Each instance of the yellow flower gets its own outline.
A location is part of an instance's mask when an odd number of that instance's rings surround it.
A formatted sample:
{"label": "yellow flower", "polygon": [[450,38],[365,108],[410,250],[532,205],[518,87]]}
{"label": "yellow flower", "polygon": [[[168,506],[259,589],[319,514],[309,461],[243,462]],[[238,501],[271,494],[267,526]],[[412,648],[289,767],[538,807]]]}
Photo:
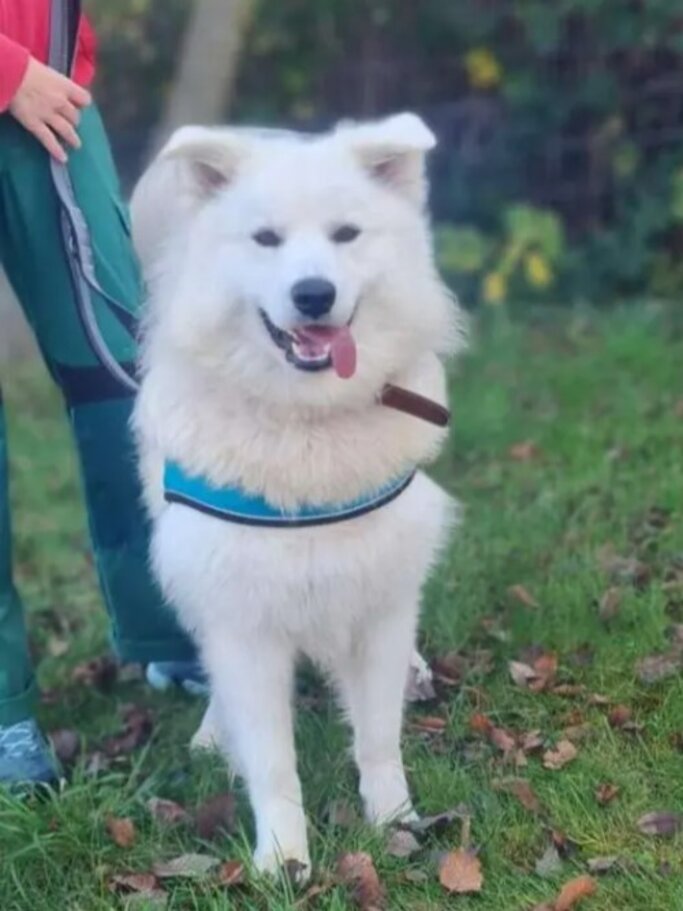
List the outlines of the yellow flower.
{"label": "yellow flower", "polygon": [[468,52],[465,57],[465,67],[469,81],[472,87],[485,90],[493,88],[499,84],[502,78],[502,67],[491,51],[485,48],[478,48]]}
{"label": "yellow flower", "polygon": [[493,272],[486,275],[483,285],[483,297],[486,303],[493,304],[498,304],[502,302],[506,296],[507,288],[505,277],[499,273]]}
{"label": "yellow flower", "polygon": [[546,288],[552,284],[554,278],[551,266],[543,255],[535,251],[530,251],[525,258],[525,271],[527,280],[530,285],[537,288]]}

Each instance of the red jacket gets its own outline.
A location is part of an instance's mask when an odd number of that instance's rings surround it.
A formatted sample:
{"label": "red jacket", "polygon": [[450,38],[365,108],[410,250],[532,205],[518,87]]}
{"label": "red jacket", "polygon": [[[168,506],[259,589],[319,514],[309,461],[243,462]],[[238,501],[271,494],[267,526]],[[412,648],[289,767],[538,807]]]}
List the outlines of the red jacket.
{"label": "red jacket", "polygon": [[[50,0],[0,0],[0,113],[7,109],[22,81],[28,64],[29,56],[33,56],[42,62],[47,62],[49,42]],[[73,79],[83,86],[89,85],[94,75],[96,42],[94,33],[87,20],[84,16],[80,23]]]}

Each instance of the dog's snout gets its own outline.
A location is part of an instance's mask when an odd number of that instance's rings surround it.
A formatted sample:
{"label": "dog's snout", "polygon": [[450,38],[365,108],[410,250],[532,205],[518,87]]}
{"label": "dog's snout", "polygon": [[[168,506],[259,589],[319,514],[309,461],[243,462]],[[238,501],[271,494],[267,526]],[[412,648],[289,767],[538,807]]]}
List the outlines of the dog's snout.
{"label": "dog's snout", "polygon": [[328,279],[317,277],[311,277],[299,281],[294,284],[291,291],[291,295],[296,307],[304,316],[317,319],[328,313],[333,306],[336,296],[336,288]]}

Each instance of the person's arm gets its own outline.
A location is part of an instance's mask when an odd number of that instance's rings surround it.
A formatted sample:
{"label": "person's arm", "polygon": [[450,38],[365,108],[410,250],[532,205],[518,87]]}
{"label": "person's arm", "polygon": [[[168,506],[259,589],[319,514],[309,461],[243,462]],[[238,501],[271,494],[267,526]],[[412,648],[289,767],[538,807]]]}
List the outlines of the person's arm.
{"label": "person's arm", "polygon": [[75,148],[80,148],[80,141],[75,129],[79,121],[80,109],[90,104],[91,97],[88,91],[31,56],[27,49],[0,33],[0,113],[6,110],[35,137],[57,161],[65,162],[67,157],[60,140]]}

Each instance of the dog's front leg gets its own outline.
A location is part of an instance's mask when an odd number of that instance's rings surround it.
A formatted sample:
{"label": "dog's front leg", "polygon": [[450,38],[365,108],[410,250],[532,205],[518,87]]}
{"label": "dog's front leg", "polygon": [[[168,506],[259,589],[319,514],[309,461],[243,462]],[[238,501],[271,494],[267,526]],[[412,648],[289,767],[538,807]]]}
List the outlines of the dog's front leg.
{"label": "dog's front leg", "polygon": [[298,875],[303,879],[311,872],[300,782],[297,774],[292,715],[292,690],[294,654],[288,645],[276,639],[243,637],[232,628],[218,634],[215,630],[204,650],[217,709],[222,715],[221,731],[225,730],[228,752],[235,752],[239,770],[245,776],[256,824],[257,842],[254,858],[258,869],[273,873],[287,861],[294,861],[301,865]]}
{"label": "dog's front leg", "polygon": [[416,611],[395,612],[369,621],[363,628],[353,649],[335,670],[340,681],[342,698],[348,710],[354,734],[354,753],[360,776],[360,789],[367,819],[378,826],[394,819],[415,819],[405,776],[400,749],[400,738],[406,680],[414,643]]}

